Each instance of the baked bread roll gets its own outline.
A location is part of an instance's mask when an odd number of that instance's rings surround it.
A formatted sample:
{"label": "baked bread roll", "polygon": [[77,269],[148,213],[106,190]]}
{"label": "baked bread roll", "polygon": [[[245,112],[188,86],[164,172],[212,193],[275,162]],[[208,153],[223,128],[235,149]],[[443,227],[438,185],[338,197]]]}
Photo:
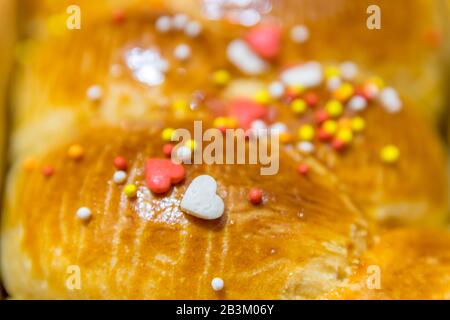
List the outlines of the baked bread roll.
{"label": "baked bread roll", "polygon": [[[413,300],[424,299],[449,299],[450,258],[448,249],[449,233],[438,230],[413,230],[399,229],[385,234],[379,239],[372,249],[365,253],[361,263],[346,285],[330,292],[326,298],[335,299],[409,299]],[[378,284],[376,278],[370,279],[367,275],[376,276],[374,266],[379,267],[380,279]],[[379,284],[378,290],[374,287]]]}
{"label": "baked bread roll", "polygon": [[[372,76],[363,64],[356,73],[354,62],[337,67],[322,55],[330,47],[323,45],[322,50],[302,48],[300,27],[293,41],[276,16],[262,17],[258,24],[248,27],[222,20],[214,21],[178,14],[179,2],[131,2],[119,12],[114,1],[81,2],[81,29],[66,30],[67,14],[48,16],[55,9],[38,2],[27,8],[37,31],[25,41],[13,93],[13,125],[10,155],[10,167],[1,230],[2,275],[8,293],[14,298],[179,299],[309,299],[333,297],[358,277],[370,250],[380,250],[380,264],[390,259],[391,248],[372,249],[373,239],[382,229],[403,226],[443,226],[447,219],[445,159],[439,141],[422,116],[416,115],[415,98],[391,88],[389,82]],[[175,144],[169,141],[173,129],[186,128],[193,135],[195,121],[201,121],[203,129],[252,129],[247,132],[252,138],[264,126],[280,143],[279,152],[273,151],[270,159],[277,169],[274,175],[261,175],[266,164],[182,164],[174,167],[163,160]],[[429,248],[443,248],[434,252],[437,272],[447,272],[448,236],[446,231],[429,232]],[[417,288],[427,298],[448,296],[448,287],[442,286],[439,292]],[[203,175],[211,177],[196,194],[187,190]],[[410,256],[423,254],[421,243],[412,243]],[[200,194],[210,192],[214,195],[199,207]],[[392,298],[411,297],[401,288]],[[162,177],[154,174],[156,163],[164,168]],[[394,232],[392,237],[402,242],[408,237]],[[183,148],[197,152],[194,142]],[[220,217],[207,220],[212,209]],[[159,179],[169,182],[169,187],[160,185]],[[244,149],[250,153],[251,137]],[[301,48],[311,55],[298,55]],[[307,43],[315,42],[313,32]],[[373,47],[366,52],[381,52]],[[210,181],[217,183],[216,192]]]}
{"label": "baked bread roll", "polygon": [[[10,83],[11,72],[13,57],[14,44],[16,36],[15,20],[16,18],[16,9],[14,3],[7,1],[2,1],[0,4],[0,11],[4,13],[5,17],[0,22],[0,100],[0,149],[0,181],[3,181],[5,172],[5,166],[6,136],[6,130],[7,132],[6,124],[7,114],[6,110],[7,100],[7,93]],[[3,290],[1,290],[1,280],[0,282],[0,299],[3,299]]]}
{"label": "baked bread roll", "polygon": [[[414,101],[419,111],[434,122],[438,121],[444,110],[442,87],[444,87],[442,63],[447,55],[443,50],[449,11],[449,4],[447,0],[430,1],[424,0],[401,0],[395,1],[379,0],[374,3],[363,1],[354,2],[343,0],[280,0],[276,1],[264,0],[250,1],[243,9],[250,9],[240,15],[241,9],[236,1],[180,0],[156,0],[150,1],[134,0],[130,1],[110,0],[97,1],[94,5],[88,0],[77,1],[84,14],[82,20],[102,20],[120,12],[148,13],[167,10],[186,13],[197,20],[202,22],[226,20],[236,23],[243,19],[245,24],[250,24],[265,16],[281,17],[288,39],[291,27],[301,25],[307,27],[307,40],[300,44],[285,42],[283,54],[288,62],[313,59],[328,62],[335,65],[350,60],[368,69],[371,73],[379,75]],[[30,12],[25,22],[33,21],[30,17],[37,16],[46,20],[53,16],[61,16],[72,2],[68,1],[49,1],[26,1],[26,11]],[[373,25],[374,4],[380,9],[379,29]],[[223,37],[222,28],[209,27],[209,31],[217,31],[217,36]],[[46,28],[31,28],[35,32],[43,32]],[[300,31],[300,40],[304,37],[304,33]]]}

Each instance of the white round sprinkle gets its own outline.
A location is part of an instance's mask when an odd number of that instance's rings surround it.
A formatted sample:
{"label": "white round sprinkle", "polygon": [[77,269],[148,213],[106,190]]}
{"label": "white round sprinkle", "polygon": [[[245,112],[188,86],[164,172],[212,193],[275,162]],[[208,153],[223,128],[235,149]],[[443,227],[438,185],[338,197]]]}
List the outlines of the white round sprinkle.
{"label": "white round sprinkle", "polygon": [[174,57],[179,60],[183,61],[188,59],[191,55],[191,49],[188,45],[184,44],[180,44],[178,45],[177,45],[174,51]]}
{"label": "white round sprinkle", "polygon": [[160,32],[165,33],[171,30],[172,26],[172,21],[170,17],[166,16],[160,16],[156,21],[155,26],[156,30]]}
{"label": "white round sprinkle", "polygon": [[77,217],[82,220],[88,220],[91,216],[91,210],[89,208],[85,207],[82,207],[78,209],[76,213]]}
{"label": "white round sprinkle", "polygon": [[349,108],[354,111],[360,111],[364,110],[367,106],[367,102],[366,99],[360,96],[354,96],[349,100],[348,105]]}
{"label": "white round sprinkle", "polygon": [[384,107],[386,111],[393,113],[400,111],[402,106],[402,102],[401,101],[396,90],[392,88],[388,87],[381,91],[379,96],[380,100]]}
{"label": "white round sprinkle", "polygon": [[306,141],[302,141],[297,144],[297,149],[302,152],[305,153],[312,153],[314,150],[315,149],[313,144],[310,142]]}
{"label": "white round sprinkle", "polygon": [[91,85],[87,90],[86,94],[89,100],[94,101],[96,101],[100,100],[103,94],[102,88],[98,85]]}
{"label": "white round sprinkle", "polygon": [[173,25],[175,29],[181,30],[185,28],[189,20],[187,15],[183,14],[176,14],[173,19]]}
{"label": "white round sprinkle", "polygon": [[290,34],[291,40],[296,43],[303,43],[307,41],[309,37],[309,30],[306,26],[302,25],[297,25],[291,28]]}
{"label": "white round sprinkle", "polygon": [[358,72],[358,68],[356,64],[350,61],[349,61],[342,63],[340,66],[340,72],[343,79],[348,80],[353,80],[356,76]]}
{"label": "white round sprinkle", "polygon": [[288,130],[287,126],[283,123],[282,122],[278,122],[273,124],[270,126],[270,133],[275,135],[278,134],[287,132]]}
{"label": "white round sprinkle", "polygon": [[327,89],[332,92],[336,90],[341,86],[342,82],[340,78],[336,76],[334,76],[327,80]]}
{"label": "white round sprinkle", "polygon": [[113,176],[113,180],[116,184],[120,184],[124,183],[127,177],[127,175],[125,171],[116,171]]}
{"label": "white round sprinkle", "polygon": [[284,84],[278,81],[273,81],[269,86],[268,90],[271,97],[276,99],[282,97],[284,93],[285,89]]}
{"label": "white round sprinkle", "polygon": [[189,160],[191,159],[191,155],[192,153],[190,148],[186,146],[182,146],[178,148],[176,152],[176,156],[180,161]]}
{"label": "white round sprinkle", "polygon": [[250,8],[248,9],[244,9],[239,11],[238,14],[238,21],[241,25],[249,27],[254,25],[258,23],[261,19],[261,16],[259,12],[254,9]]}
{"label": "white round sprinkle", "polygon": [[224,283],[223,279],[216,277],[217,278],[213,278],[211,282],[212,289],[215,291],[219,291],[223,289],[224,287]]}
{"label": "white round sprinkle", "polygon": [[196,21],[190,21],[186,26],[184,30],[185,34],[190,37],[194,38],[198,36],[201,32],[202,31],[202,27],[200,23]]}

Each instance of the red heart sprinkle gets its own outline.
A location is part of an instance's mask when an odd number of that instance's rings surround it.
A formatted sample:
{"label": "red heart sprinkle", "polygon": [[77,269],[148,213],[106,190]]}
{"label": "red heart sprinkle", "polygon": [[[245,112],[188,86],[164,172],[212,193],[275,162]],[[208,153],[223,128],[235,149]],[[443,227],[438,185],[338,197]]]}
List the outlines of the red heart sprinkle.
{"label": "red heart sprinkle", "polygon": [[269,59],[273,59],[279,54],[281,46],[281,29],[278,25],[274,24],[265,24],[253,28],[249,31],[245,37],[245,39],[252,49],[259,55],[264,58]]}
{"label": "red heart sprinkle", "polygon": [[180,164],[174,164],[171,160],[167,159],[158,159],[154,158],[146,161],[145,172],[147,185],[150,190],[158,194],[167,192],[173,184],[177,184],[183,180],[185,176],[185,171],[184,167]]}
{"label": "red heart sprinkle", "polygon": [[266,107],[251,100],[243,98],[233,100],[229,106],[229,112],[230,116],[236,118],[238,122],[240,127],[246,130],[250,128],[252,122],[256,120],[266,118],[268,110]]}

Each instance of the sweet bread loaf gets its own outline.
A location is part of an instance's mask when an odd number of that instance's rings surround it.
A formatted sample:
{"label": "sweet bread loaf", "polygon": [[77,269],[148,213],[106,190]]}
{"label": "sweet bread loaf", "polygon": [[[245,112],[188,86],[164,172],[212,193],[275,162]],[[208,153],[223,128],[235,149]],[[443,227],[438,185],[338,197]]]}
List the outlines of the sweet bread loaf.
{"label": "sweet bread loaf", "polygon": [[[419,52],[408,51],[408,57],[379,49],[379,42],[370,43],[366,51],[356,48],[346,50],[347,42],[326,45],[328,28],[342,19],[339,0],[326,17],[305,18],[313,21],[307,42],[303,23],[292,37],[294,17],[287,16],[285,25],[276,13],[298,5],[315,12],[321,11],[293,1],[273,9],[274,15],[258,13],[258,21],[250,26],[226,20],[211,21],[184,7],[182,15],[179,1],[131,1],[120,8],[115,1],[80,2],[81,29],[67,30],[64,2],[35,2],[26,9],[36,24],[22,51],[12,94],[13,127],[11,134],[10,163],[1,228],[2,277],[7,291],[13,298],[98,299],[225,299],[406,298],[446,298],[449,293],[448,276],[449,234],[443,229],[448,218],[444,153],[437,137],[417,110],[420,99],[412,93],[391,88],[396,62],[405,59],[405,69],[412,72],[422,63],[411,63]],[[200,150],[200,141],[191,141],[182,148],[169,140],[176,129],[186,129],[193,136],[196,121],[203,129],[242,130],[247,136],[243,148],[248,152],[259,131],[274,137],[268,163],[184,163],[173,166],[166,156],[183,149],[187,160]],[[413,294],[406,285],[391,290],[393,273],[398,272],[395,255],[405,254],[404,267],[418,257],[425,259],[425,250],[431,264],[417,267],[419,275]],[[384,292],[362,286],[367,265],[380,266]],[[383,79],[370,73],[371,66],[384,72],[390,63],[377,62],[384,53],[392,60],[392,72]],[[196,192],[189,192],[199,177],[210,176]],[[435,291],[425,281],[426,271],[434,273]],[[414,1],[412,8],[431,10],[423,1]],[[270,164],[277,169],[266,176],[260,173]],[[347,19],[338,30],[355,30]],[[425,96],[436,86],[429,84],[422,91]],[[395,47],[395,40],[387,39],[385,45]],[[361,61],[339,64],[355,57]],[[212,211],[218,219],[207,219]]]}

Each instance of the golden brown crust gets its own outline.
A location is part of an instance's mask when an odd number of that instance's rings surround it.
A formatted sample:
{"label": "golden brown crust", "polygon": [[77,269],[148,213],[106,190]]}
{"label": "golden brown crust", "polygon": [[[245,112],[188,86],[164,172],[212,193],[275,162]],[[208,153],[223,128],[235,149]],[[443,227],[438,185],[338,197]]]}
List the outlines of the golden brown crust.
{"label": "golden brown crust", "polygon": [[[423,230],[401,230],[391,231],[381,236],[377,244],[366,253],[362,259],[361,265],[343,288],[334,290],[326,298],[339,299],[450,299],[450,252],[449,248],[450,234],[448,230],[427,229]],[[380,287],[376,286],[376,282],[374,278],[375,272],[373,266],[379,267]]]}
{"label": "golden brown crust", "polygon": [[[212,126],[215,117],[225,115],[229,100],[243,94],[252,98],[256,88],[265,88],[287,64],[307,59],[336,60],[347,54],[348,39],[329,50],[330,36],[325,30],[348,14],[330,15],[336,19],[311,25],[311,34],[319,40],[306,43],[302,52],[285,38],[281,55],[269,71],[260,77],[244,76],[228,62],[224,53],[228,42],[244,34],[245,28],[223,22],[209,22],[199,39],[189,39],[177,33],[164,37],[153,30],[156,17],[171,10],[155,4],[154,11],[132,9],[122,24],[111,23],[110,9],[114,2],[95,2],[96,6],[81,5],[85,19],[81,30],[35,35],[28,40],[15,88],[14,128],[12,143],[13,168],[10,173],[2,226],[2,271],[8,291],[15,298],[256,298],[319,298],[346,283],[351,269],[358,267],[359,257],[367,242],[367,234],[382,225],[440,225],[446,218],[446,175],[441,147],[434,134],[412,110],[419,99],[408,100],[402,92],[403,108],[399,113],[389,113],[375,100],[360,114],[367,126],[343,152],[336,152],[328,144],[315,140],[316,152],[310,156],[297,152],[294,142],[283,146],[280,156],[280,172],[274,176],[261,176],[257,165],[186,165],[187,178],[166,196],[155,197],[146,189],[143,175],[144,161],[151,157],[163,157],[161,131],[167,127],[192,127],[192,120],[203,120],[205,128]],[[225,215],[217,221],[205,221],[185,215],[179,208],[180,199],[192,179],[205,172],[217,179],[219,195],[225,200]],[[134,46],[143,47],[156,46],[172,66],[163,85],[150,88],[136,81],[124,63],[123,53]],[[121,187],[112,182],[113,160],[116,155],[124,155],[129,164],[128,179],[139,186],[138,199],[128,200]],[[300,117],[292,114],[284,101],[273,101],[270,111],[294,133],[300,125],[313,121],[314,109],[309,109]],[[355,32],[355,39],[361,40],[367,50],[354,49],[354,58],[368,68],[380,58],[380,40],[362,40],[368,32]],[[189,43],[194,54],[188,62],[180,63],[172,58],[173,47],[181,41]],[[394,143],[402,153],[396,164],[384,164],[379,157],[381,147]],[[220,68],[228,68],[233,79],[225,89],[211,85],[211,73]],[[405,64],[412,73],[423,67],[420,62],[410,66],[411,61],[428,59],[429,51],[406,50]],[[246,200],[248,189],[255,186],[264,190],[265,204],[255,207]],[[81,290],[73,290],[66,285],[70,275],[67,268],[74,265],[81,269]],[[197,94],[203,98],[194,110],[175,110],[171,104],[177,99],[192,100]],[[99,102],[88,101],[85,91],[93,84],[100,84],[104,94]],[[81,161],[68,159],[67,151],[72,143],[80,144],[86,153]],[[82,205],[91,208],[94,217],[87,223],[80,222],[75,213]],[[215,275],[225,279],[225,290],[218,293],[211,289],[210,282]],[[392,62],[402,58],[395,39],[388,38],[385,46],[392,49]],[[321,107],[330,96],[324,85],[314,90],[319,95]],[[420,35],[425,25],[417,24],[405,37],[410,40]],[[23,170],[23,161],[31,156],[38,160],[32,171]],[[445,236],[428,244],[431,250],[438,250],[449,239]],[[295,171],[299,163],[308,163],[311,169],[305,177]],[[38,7],[35,17],[45,18],[56,9]],[[423,255],[421,243],[412,243],[411,257]],[[51,166],[56,172],[50,177],[43,177],[42,166]],[[421,1],[416,1],[411,10],[430,9]],[[109,72],[112,65],[120,66],[121,76],[114,76]],[[349,21],[336,31],[343,32],[355,26]],[[394,18],[386,18],[388,25],[401,29]],[[398,239],[407,243],[412,237],[399,234]],[[388,264],[390,257],[382,252],[379,258]],[[129,5],[137,9],[143,2],[133,1]],[[343,117],[353,117],[354,113],[346,109]],[[434,297],[432,291],[425,291],[427,297]]]}
{"label": "golden brown crust", "polygon": [[[314,175],[305,180],[289,173],[296,164],[281,154],[281,170],[276,185],[270,176],[259,176],[257,166],[187,166],[187,181],[174,189],[167,197],[153,197],[142,184],[143,161],[148,157],[160,155],[161,144],[151,135],[121,130],[122,129],[90,129],[88,135],[77,140],[86,150],[85,158],[79,164],[67,160],[66,145],[43,157],[38,163],[54,165],[55,175],[46,179],[37,169],[31,173],[19,172],[13,187],[9,192],[7,212],[16,212],[5,216],[3,227],[3,239],[4,265],[6,284],[12,295],[22,298],[217,298],[311,298],[332,286],[327,277],[337,277],[336,283],[350,264],[353,248],[363,245],[364,239],[357,239],[353,229],[362,228],[360,213],[348,205],[347,198],[325,185]],[[218,192],[225,200],[225,214],[221,219],[209,222],[187,216],[180,211],[179,200],[190,180],[205,173],[215,177],[219,186]],[[138,199],[131,201],[124,196],[121,187],[111,181],[114,170],[112,160],[119,153],[129,159],[129,183],[136,181],[139,186]],[[72,264],[81,268],[82,289],[71,291],[65,287],[67,276],[66,270]],[[266,204],[256,208],[246,200],[248,190],[256,184],[265,191]],[[208,285],[214,276],[220,276],[226,281],[227,291],[217,295]],[[81,205],[91,208],[94,217],[84,225],[74,214]],[[309,292],[300,286],[302,273],[311,272],[311,285],[317,292]],[[316,275],[306,266],[316,260]],[[19,274],[33,283],[21,283],[16,280]],[[46,284],[44,288],[38,286],[41,281]]]}
{"label": "golden brown crust", "polygon": [[[170,59],[175,43],[187,40],[180,35],[168,37],[142,31],[155,17],[144,15],[139,19],[131,19],[123,25],[117,26],[101,21],[65,35],[56,41],[51,38],[39,44],[39,50],[30,50],[24,70],[17,88],[27,85],[35,89],[19,96],[15,109],[16,133],[13,154],[19,156],[48,148],[49,144],[64,142],[64,138],[76,138],[77,132],[83,128],[86,122],[106,122],[116,124],[129,122],[146,126],[155,125],[161,128],[167,120],[177,116],[170,104],[177,99],[191,100],[196,91],[212,96],[210,100],[227,98],[229,90],[219,90],[211,85],[211,72],[223,67],[232,68],[224,55],[227,42],[246,31],[236,26],[227,26],[227,34],[221,33],[221,38],[212,30],[206,30],[200,39],[188,40],[194,54],[185,65]],[[349,193],[355,194],[358,204],[368,209],[372,216],[395,224],[402,220],[412,223],[423,222],[430,224],[442,222],[447,214],[445,198],[446,178],[442,173],[445,169],[441,147],[435,140],[434,135],[424,122],[410,110],[415,106],[406,99],[404,110],[396,114],[385,112],[378,103],[364,113],[368,129],[363,136],[357,138],[351,151],[337,156],[327,146],[318,151],[313,160],[319,160],[325,171],[329,170]],[[149,88],[136,82],[128,72],[121,56],[132,44],[139,47],[154,46],[155,42],[162,55],[183,72],[173,70],[167,74],[166,82],[161,87]],[[396,144],[401,151],[403,160],[396,166],[387,166],[379,161],[379,152],[385,144]],[[276,105],[279,120],[285,122],[294,130],[307,119],[312,120],[312,113],[302,118],[296,117],[282,104]],[[258,80],[242,78],[260,88],[269,82],[286,62],[293,61],[293,57],[282,57],[272,70]],[[178,117],[184,119],[209,119],[217,114],[207,105],[203,105],[194,112],[185,112]],[[89,86],[98,83],[103,85],[104,97],[98,105],[86,100],[86,91]],[[52,68],[54,51],[58,50],[66,57],[58,68]],[[123,77],[113,77],[108,71],[115,63],[123,68]],[[287,55],[298,52],[292,48],[286,48]],[[378,192],[355,192],[370,189]],[[212,57],[208,53],[212,51],[219,52]],[[323,91],[323,101],[329,94]]]}

